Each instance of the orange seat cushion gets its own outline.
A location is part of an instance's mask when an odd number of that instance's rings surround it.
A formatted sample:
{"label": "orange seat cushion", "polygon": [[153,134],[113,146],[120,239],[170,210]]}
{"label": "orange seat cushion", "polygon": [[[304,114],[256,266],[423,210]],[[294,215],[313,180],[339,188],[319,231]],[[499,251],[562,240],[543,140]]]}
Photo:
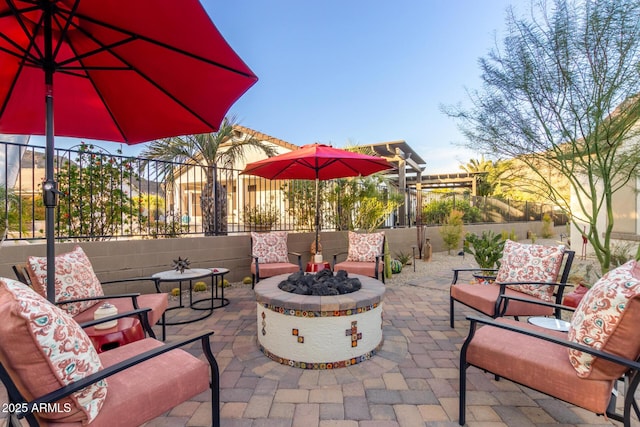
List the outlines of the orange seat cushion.
{"label": "orange seat cushion", "polygon": [[[375,262],[364,262],[344,261],[346,262],[337,263],[334,267],[334,271],[344,270],[352,274],[357,274],[371,277],[375,277]],[[380,274],[383,270],[384,265],[381,261],[378,265],[378,270]]]}
{"label": "orange seat cushion", "polygon": [[[522,384],[596,413],[605,413],[610,398],[614,380],[596,380],[579,378],[569,360],[566,347],[522,334],[489,326],[483,326],[478,328],[467,349],[467,362],[497,375]],[[547,334],[567,339],[566,333],[552,331],[509,319],[500,318],[498,322],[509,323],[518,327],[532,329]]]}
{"label": "orange seat cushion", "polygon": [[[117,425],[140,425],[161,415],[165,412],[209,388],[209,364],[180,349],[176,349],[127,369],[109,377],[109,392],[100,412],[90,425],[92,427],[111,427]],[[159,341],[148,338],[99,354],[104,368],[163,344]],[[47,425],[61,427],[79,427],[82,423],[56,423]]]}
{"label": "orange seat cushion", "polygon": [[[260,278],[265,278],[283,274],[294,273],[300,270],[300,268],[298,265],[290,263],[269,263],[265,264],[261,263],[260,262],[259,267]],[[251,263],[251,273],[256,275],[255,263]]]}
{"label": "orange seat cushion", "polygon": [[[25,399],[32,400],[86,377],[102,369],[101,361],[89,338],[84,331],[71,316],[52,304],[23,283],[8,279],[0,278],[0,361]],[[42,417],[59,421],[88,422],[96,418],[108,394],[106,380],[101,380],[59,401],[60,412],[41,412]]]}
{"label": "orange seat cushion", "polygon": [[[496,316],[495,309],[495,304],[499,294],[500,286],[493,284],[455,284],[450,287],[450,292],[452,298],[485,314],[492,317]],[[542,316],[553,315],[553,308],[511,300],[508,305],[505,316]],[[531,297],[515,290],[507,288],[505,291],[505,296]]]}

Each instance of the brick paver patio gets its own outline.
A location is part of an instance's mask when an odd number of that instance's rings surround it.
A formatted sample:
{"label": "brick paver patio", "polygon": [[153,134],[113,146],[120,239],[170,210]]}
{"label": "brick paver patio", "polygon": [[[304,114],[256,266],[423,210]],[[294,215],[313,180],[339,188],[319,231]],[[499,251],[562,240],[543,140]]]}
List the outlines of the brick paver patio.
{"label": "brick paver patio", "polygon": [[[264,356],[256,345],[256,309],[252,290],[248,287],[226,288],[226,294],[232,302],[205,321],[182,327],[170,327],[167,334],[172,339],[205,328],[214,329],[213,346],[221,371],[222,427],[384,427],[457,426],[459,349],[466,336],[468,324],[464,315],[472,313],[456,305],[457,320],[455,330],[448,326],[448,289],[451,271],[435,272],[430,278],[403,285],[388,285],[384,300],[384,346],[372,359],[350,367],[333,370],[304,370],[279,364]],[[611,426],[617,423],[504,380],[495,381],[492,376],[474,368],[469,370],[468,426],[496,427],[503,426]],[[203,395],[176,408],[165,417],[149,422],[148,426],[204,426],[210,423],[206,409],[207,396]]]}
{"label": "brick paver patio", "polygon": [[[466,335],[468,324],[464,316],[471,313],[456,305],[457,320],[455,330],[448,327],[448,288],[451,274],[448,270],[430,272],[430,277],[401,284],[388,284],[384,302],[384,344],[380,352],[369,360],[350,367],[333,370],[304,370],[276,363],[261,353],[256,344],[256,303],[250,286],[227,287],[224,295],[230,299],[230,305],[216,311],[208,319],[193,324],[167,327],[169,341],[206,329],[215,330],[212,346],[221,370],[221,401],[222,427],[384,427],[457,426],[459,349]],[[494,381],[493,376],[474,369],[469,370],[467,425],[475,427],[526,426],[610,426],[619,424],[504,380]],[[209,426],[211,421],[208,409],[209,394],[205,393],[171,410],[167,415],[150,422],[146,426]],[[6,393],[2,390],[0,402],[6,402]],[[199,354],[196,344],[190,351]]]}

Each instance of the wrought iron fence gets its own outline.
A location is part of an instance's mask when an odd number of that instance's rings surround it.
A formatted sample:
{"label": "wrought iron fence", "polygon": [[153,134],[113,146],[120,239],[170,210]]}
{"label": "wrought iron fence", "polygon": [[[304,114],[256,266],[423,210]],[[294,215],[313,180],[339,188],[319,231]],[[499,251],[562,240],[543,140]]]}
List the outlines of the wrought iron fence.
{"label": "wrought iron fence", "polygon": [[[220,235],[260,230],[311,231],[315,229],[315,184],[311,181],[273,181],[241,174],[239,170],[130,157],[112,153],[83,144],[73,149],[56,149],[55,172],[61,194],[56,212],[56,238],[62,240],[99,240],[125,238],[161,238],[188,235]],[[44,207],[42,202],[41,187],[44,175],[44,147],[0,142],[0,162],[4,153],[4,164],[0,163],[0,231],[9,240],[44,240]],[[384,202],[398,200],[404,204],[404,209],[395,209],[387,218],[379,218],[380,227],[404,227],[438,222],[427,215],[432,203],[444,203],[459,208],[464,204],[472,214],[473,222],[537,221],[550,207],[532,203],[429,193],[418,194],[414,188],[398,189],[390,182],[376,182],[374,190],[376,200]],[[357,214],[365,208],[365,200],[352,180],[333,180],[320,183],[321,230],[345,230],[357,226],[363,218]]]}

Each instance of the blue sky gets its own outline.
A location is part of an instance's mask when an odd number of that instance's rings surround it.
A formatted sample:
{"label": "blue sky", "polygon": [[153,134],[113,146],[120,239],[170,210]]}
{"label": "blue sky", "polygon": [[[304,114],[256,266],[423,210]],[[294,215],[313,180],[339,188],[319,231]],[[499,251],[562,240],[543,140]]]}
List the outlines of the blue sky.
{"label": "blue sky", "polygon": [[[481,156],[452,144],[463,141],[454,121],[440,112],[440,104],[455,104],[466,100],[465,88],[474,89],[480,86],[478,60],[495,45],[496,35],[501,41],[507,6],[513,2],[518,8],[529,3],[517,0],[399,0],[394,2],[377,0],[235,0],[201,0],[217,27],[230,44],[260,79],[229,111],[242,125],[298,145],[319,142],[341,147],[349,143],[366,144],[400,140],[406,140],[427,162],[425,173],[457,172],[459,163]],[[143,146],[123,147],[126,154],[137,154]],[[70,144],[58,137],[55,144],[60,147]],[[104,144],[111,153],[117,148],[112,144]],[[31,143],[41,145],[34,137]]]}
{"label": "blue sky", "polygon": [[349,142],[363,144],[400,140],[406,140],[427,162],[426,173],[458,171],[458,164],[480,156],[451,144],[463,140],[455,122],[440,112],[440,104],[455,104],[466,99],[465,88],[478,88],[480,84],[478,62],[502,37],[507,6],[515,2],[504,0],[414,0],[385,1],[343,0],[304,1],[296,0],[246,1],[205,0],[203,4],[223,35],[261,80],[230,109],[243,125],[298,145],[319,142],[342,146]]}

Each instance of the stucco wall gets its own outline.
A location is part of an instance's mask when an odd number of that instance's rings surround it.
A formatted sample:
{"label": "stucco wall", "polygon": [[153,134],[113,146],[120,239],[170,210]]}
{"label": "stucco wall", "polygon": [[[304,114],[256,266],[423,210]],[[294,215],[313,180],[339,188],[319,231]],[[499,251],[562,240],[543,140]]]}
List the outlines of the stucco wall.
{"label": "stucco wall", "polygon": [[[79,243],[90,258],[99,280],[108,280],[147,276],[159,271],[171,269],[172,261],[179,257],[190,259],[192,268],[205,267],[222,267],[230,269],[230,273],[226,276],[232,283],[250,275],[250,235],[235,235],[233,236],[203,237],[172,239],[88,242]],[[0,276],[14,278],[12,265],[25,262],[28,256],[45,256],[45,243],[16,245],[10,243],[0,249]],[[416,244],[416,228],[385,230],[391,254],[399,252],[411,253],[411,247]],[[480,232],[486,229],[491,229],[497,232],[514,230],[519,239],[524,239],[528,230],[540,234],[541,223],[537,222],[521,223],[472,225],[464,227],[465,232]],[[347,250],[348,242],[347,232],[321,232],[321,242],[325,259],[332,262],[332,255]],[[310,259],[309,247],[314,238],[314,233],[289,233],[289,251],[301,252],[303,265]],[[426,227],[426,235],[430,240],[434,251],[444,251],[444,246],[437,227]],[[129,287],[114,288],[114,292],[128,291],[153,292],[153,286],[150,284],[140,289],[133,289]],[[74,247],[76,243],[59,243],[56,247],[56,253],[64,253]],[[345,260],[343,256],[338,261]]]}

